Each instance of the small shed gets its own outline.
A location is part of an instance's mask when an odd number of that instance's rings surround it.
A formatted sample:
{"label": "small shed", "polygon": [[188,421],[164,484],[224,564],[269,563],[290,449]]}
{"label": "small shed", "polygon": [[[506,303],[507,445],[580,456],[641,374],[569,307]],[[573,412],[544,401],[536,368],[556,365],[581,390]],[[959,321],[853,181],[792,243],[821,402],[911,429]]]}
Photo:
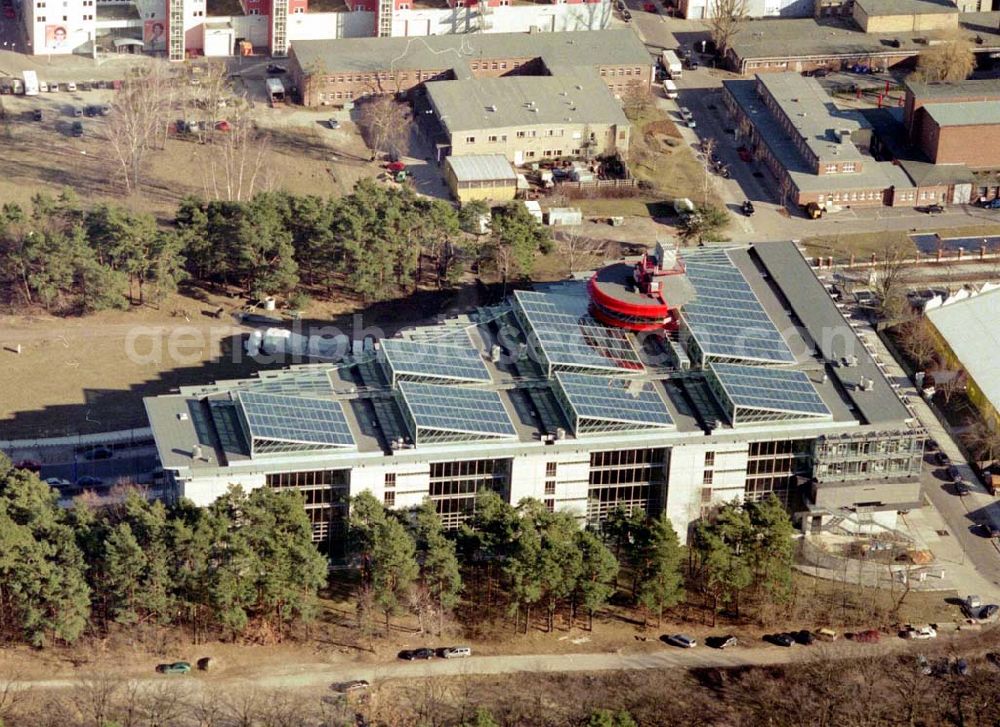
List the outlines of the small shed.
{"label": "small shed", "polygon": [[583,222],[582,211],[578,208],[550,208],[547,213],[547,224],[551,226],[579,225]]}
{"label": "small shed", "polygon": [[540,203],[536,200],[528,200],[524,202],[525,206],[529,213],[536,219],[539,224],[543,224],[543,214]]}
{"label": "small shed", "polygon": [[445,175],[447,183],[454,197],[462,203],[474,200],[488,200],[505,201],[514,199],[517,187],[517,176],[510,162],[501,154],[484,155],[448,156],[445,165]]}
{"label": "small shed", "polygon": [[221,21],[203,23],[203,52],[206,57],[228,57],[234,55],[235,39],[235,33],[231,22]]}

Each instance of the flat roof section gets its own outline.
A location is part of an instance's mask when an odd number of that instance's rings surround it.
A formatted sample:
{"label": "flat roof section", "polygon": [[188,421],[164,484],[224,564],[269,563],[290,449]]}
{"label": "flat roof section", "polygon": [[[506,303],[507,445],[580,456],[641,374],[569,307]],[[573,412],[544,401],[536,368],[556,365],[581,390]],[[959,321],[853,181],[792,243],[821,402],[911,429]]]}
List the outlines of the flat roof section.
{"label": "flat roof section", "polygon": [[509,161],[501,154],[448,156],[445,163],[451,168],[458,182],[491,181],[516,183],[516,175]]}
{"label": "flat roof section", "polygon": [[942,103],[926,103],[921,107],[939,127],[986,125],[1000,125],[1000,101],[978,101],[976,102]]}
{"label": "flat roof section", "polygon": [[313,67],[323,68],[325,74],[351,71],[436,70],[455,69],[457,77],[470,77],[469,63],[496,58],[541,58],[549,68],[557,65],[576,66],[623,65],[651,66],[650,53],[631,28],[593,31],[526,33],[466,33],[418,37],[370,38],[350,38],[331,40],[299,40],[291,42],[291,50],[303,70]]}
{"label": "flat roof section", "polygon": [[868,16],[922,15],[935,14],[958,14],[958,7],[946,0],[855,0],[855,5],[861,7]]}
{"label": "flat roof section", "polygon": [[982,101],[1000,97],[1000,78],[994,79],[972,79],[949,82],[934,82],[926,83],[908,79],[903,82],[907,90],[918,100],[928,99],[941,100],[951,98],[966,99],[979,97]]}
{"label": "flat roof section", "polygon": [[[609,88],[593,70],[582,69],[557,76],[515,76],[434,82],[426,84],[426,92],[442,126],[451,133],[501,128],[590,123],[625,126],[629,124],[619,102],[613,97]],[[553,143],[574,145],[578,143],[567,137],[553,138]]]}
{"label": "flat roof section", "polygon": [[[815,59],[822,63],[834,58],[898,56],[902,53],[914,55],[927,48],[926,39],[945,38],[955,30],[883,33],[865,33],[848,18],[825,17],[818,19],[809,18],[765,19],[749,21],[730,44],[733,53],[741,60]],[[983,38],[983,45],[976,45],[976,51],[981,52],[1000,48],[999,12],[986,13],[962,13],[959,17],[959,29]],[[899,41],[899,47],[893,46],[892,41]]]}
{"label": "flat roof section", "polygon": [[994,290],[927,311],[927,317],[945,340],[952,351],[986,397],[995,408],[1000,409],[1000,378],[997,374],[997,353],[1000,349],[1000,290]]}
{"label": "flat roof section", "polygon": [[[754,243],[751,249],[767,270],[824,359],[834,363],[830,370],[842,384],[846,394],[864,421],[869,424],[901,426],[912,417],[851,326],[847,322],[794,243],[790,242]],[[848,356],[857,357],[857,365],[843,366],[843,359]],[[870,390],[861,390],[862,380],[872,382]]]}

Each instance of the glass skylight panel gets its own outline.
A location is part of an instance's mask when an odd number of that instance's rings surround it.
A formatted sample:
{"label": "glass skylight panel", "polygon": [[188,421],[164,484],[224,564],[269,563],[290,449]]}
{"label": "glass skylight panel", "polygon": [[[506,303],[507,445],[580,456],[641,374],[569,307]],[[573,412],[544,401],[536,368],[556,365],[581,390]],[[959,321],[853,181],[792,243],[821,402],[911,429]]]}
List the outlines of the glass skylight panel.
{"label": "glass skylight panel", "polygon": [[255,440],[271,440],[329,447],[355,447],[355,442],[341,404],[334,400],[314,399],[274,394],[240,391],[238,396],[244,412],[251,436]]}
{"label": "glass skylight panel", "polygon": [[417,377],[438,378],[463,381],[490,382],[491,377],[479,351],[473,347],[468,337],[463,331],[467,345],[463,347],[458,345],[443,345],[436,342],[420,342],[401,339],[384,339],[381,344],[387,361],[395,376],[403,375]]}
{"label": "glass skylight panel", "polygon": [[578,418],[637,424],[646,427],[669,427],[674,424],[663,400],[657,391],[653,382],[622,378],[605,377],[557,371],[556,378]]}
{"label": "glass skylight panel", "polygon": [[420,430],[431,430],[471,435],[471,438],[512,438],[516,436],[516,431],[497,391],[403,381],[397,384],[405,405],[417,430],[417,440],[421,438]]}
{"label": "glass skylight panel", "polygon": [[515,297],[548,362],[555,366],[590,368],[609,370],[642,370],[643,366],[633,345],[624,331],[605,326],[592,318],[588,312],[588,298],[584,295],[568,295],[522,291],[515,291]]}
{"label": "glass skylight panel", "polygon": [[794,358],[786,343],[742,274],[724,250],[689,252],[685,257],[687,277],[696,291],[696,298],[683,307],[683,317],[705,355],[711,357],[753,360],[778,363],[794,363]]}
{"label": "glass skylight panel", "polygon": [[710,364],[711,368],[731,402],[738,408],[776,411],[785,413],[814,416],[828,416],[831,412],[819,395],[809,378],[804,372],[715,362]]}

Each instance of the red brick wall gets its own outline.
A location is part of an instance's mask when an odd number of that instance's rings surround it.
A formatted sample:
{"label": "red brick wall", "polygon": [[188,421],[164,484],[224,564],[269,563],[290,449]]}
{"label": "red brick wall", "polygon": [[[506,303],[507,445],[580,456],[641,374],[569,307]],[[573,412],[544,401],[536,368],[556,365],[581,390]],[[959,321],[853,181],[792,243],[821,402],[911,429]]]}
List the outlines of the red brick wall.
{"label": "red brick wall", "polygon": [[964,164],[971,168],[1000,168],[1000,145],[996,141],[1000,132],[1000,125],[980,125],[939,127],[930,118],[926,118],[921,126],[920,147],[935,164]]}

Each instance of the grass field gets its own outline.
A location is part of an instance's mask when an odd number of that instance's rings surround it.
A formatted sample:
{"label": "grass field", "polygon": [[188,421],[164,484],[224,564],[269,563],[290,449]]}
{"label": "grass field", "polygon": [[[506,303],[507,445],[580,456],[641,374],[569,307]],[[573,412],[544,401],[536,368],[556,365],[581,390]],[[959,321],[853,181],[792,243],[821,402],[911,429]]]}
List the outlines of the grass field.
{"label": "grass field", "polygon": [[[846,260],[853,254],[859,260],[873,254],[881,254],[888,248],[896,247],[916,255],[917,249],[909,236],[910,232],[903,230],[883,230],[878,232],[856,233],[837,235],[824,235],[803,238],[802,243],[808,254],[819,256],[832,256],[838,260]],[[973,225],[939,230],[939,234],[947,238],[972,237],[983,235],[997,235],[1000,231],[1000,225]]]}

